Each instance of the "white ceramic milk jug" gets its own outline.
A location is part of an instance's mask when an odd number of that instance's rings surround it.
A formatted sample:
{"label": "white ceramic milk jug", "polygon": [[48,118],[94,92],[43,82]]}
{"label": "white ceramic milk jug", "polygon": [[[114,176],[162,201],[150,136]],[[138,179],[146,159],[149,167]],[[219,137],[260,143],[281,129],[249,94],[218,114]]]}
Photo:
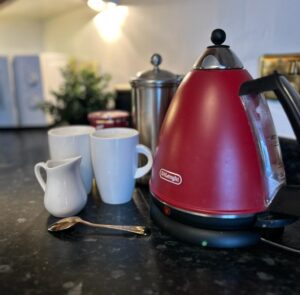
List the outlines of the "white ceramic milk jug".
{"label": "white ceramic milk jug", "polygon": [[[35,175],[38,181],[45,193],[44,202],[45,207],[50,214],[57,217],[66,217],[74,215],[81,211],[86,204],[87,200],[87,196],[80,173],[80,168],[81,156],[62,160],[50,160],[45,163],[43,162],[37,163],[34,168]],[[45,182],[41,175],[40,170],[41,168],[45,169],[47,178]]]}

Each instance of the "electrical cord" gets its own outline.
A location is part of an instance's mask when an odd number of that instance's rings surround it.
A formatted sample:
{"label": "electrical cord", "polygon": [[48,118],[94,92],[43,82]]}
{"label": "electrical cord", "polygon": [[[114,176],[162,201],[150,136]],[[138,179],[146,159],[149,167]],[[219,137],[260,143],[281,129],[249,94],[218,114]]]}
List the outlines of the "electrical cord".
{"label": "electrical cord", "polygon": [[270,240],[266,239],[262,237],[259,239],[263,242],[276,247],[289,251],[295,253],[300,254],[300,249],[296,249],[291,247],[280,244],[281,243],[274,242]]}

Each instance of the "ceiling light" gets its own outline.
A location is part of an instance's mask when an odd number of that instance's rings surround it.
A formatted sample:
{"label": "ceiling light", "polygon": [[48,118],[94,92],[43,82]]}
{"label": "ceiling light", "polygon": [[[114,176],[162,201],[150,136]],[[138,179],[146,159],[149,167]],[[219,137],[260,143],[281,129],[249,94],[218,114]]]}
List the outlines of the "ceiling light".
{"label": "ceiling light", "polygon": [[128,13],[128,6],[116,6],[114,7],[109,7],[100,13],[95,16],[93,20],[96,28],[100,36],[104,41],[109,42],[113,42],[117,41],[122,34],[122,28],[125,23]]}
{"label": "ceiling light", "polygon": [[102,11],[103,10],[109,6],[113,6],[112,5],[116,6],[119,2],[119,0],[88,0],[87,3],[88,6],[92,9],[98,12]]}

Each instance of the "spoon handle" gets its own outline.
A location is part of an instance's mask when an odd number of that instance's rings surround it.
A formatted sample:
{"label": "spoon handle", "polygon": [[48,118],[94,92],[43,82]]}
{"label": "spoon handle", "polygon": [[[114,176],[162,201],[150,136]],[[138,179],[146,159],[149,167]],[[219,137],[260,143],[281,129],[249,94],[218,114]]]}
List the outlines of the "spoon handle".
{"label": "spoon handle", "polygon": [[112,229],[121,231],[134,233],[140,235],[144,235],[144,236],[149,234],[149,230],[147,227],[141,226],[131,226],[115,225],[101,224],[97,224],[82,220],[80,223],[90,226],[94,227]]}

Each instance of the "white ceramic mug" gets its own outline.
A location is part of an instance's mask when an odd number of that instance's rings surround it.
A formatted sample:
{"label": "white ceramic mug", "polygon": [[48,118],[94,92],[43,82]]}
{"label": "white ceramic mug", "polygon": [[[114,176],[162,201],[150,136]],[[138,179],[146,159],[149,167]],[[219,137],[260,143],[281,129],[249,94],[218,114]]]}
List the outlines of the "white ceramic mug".
{"label": "white ceramic mug", "polygon": [[[135,179],[142,177],[151,169],[153,161],[150,149],[143,145],[138,144],[139,142],[139,134],[137,130],[128,128],[110,128],[106,129],[100,129],[91,134],[91,150],[93,167],[97,185],[103,202],[110,204],[122,204],[131,200],[135,184]],[[147,163],[145,166],[138,168],[138,153],[144,154],[147,158]]]}
{"label": "white ceramic mug", "polygon": [[93,172],[91,159],[90,146],[90,134],[94,132],[96,128],[89,126],[81,125],[73,126],[68,126],[55,128],[48,131],[48,137],[50,153],[50,158],[53,160],[60,160],[64,159],[78,156],[82,156],[82,160],[80,166],[80,172],[87,194],[92,190]]}

